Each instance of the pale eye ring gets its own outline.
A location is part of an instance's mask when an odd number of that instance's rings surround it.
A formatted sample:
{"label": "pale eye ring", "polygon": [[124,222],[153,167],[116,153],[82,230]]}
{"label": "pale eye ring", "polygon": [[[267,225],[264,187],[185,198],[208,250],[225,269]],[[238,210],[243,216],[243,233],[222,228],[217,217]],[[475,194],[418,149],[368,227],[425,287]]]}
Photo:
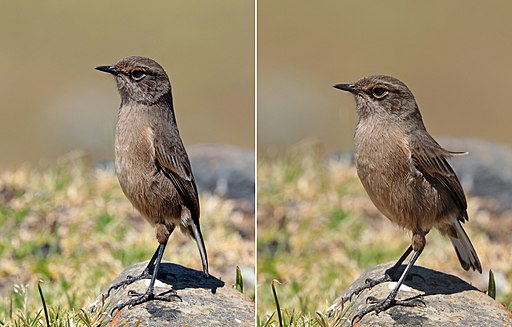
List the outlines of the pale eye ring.
{"label": "pale eye ring", "polygon": [[135,70],[130,73],[130,76],[133,80],[138,81],[142,80],[146,75],[143,71],[139,70]]}
{"label": "pale eye ring", "polygon": [[376,86],[378,87],[373,88],[372,91],[372,95],[376,98],[382,98],[386,96],[389,93],[388,90],[382,87]]}

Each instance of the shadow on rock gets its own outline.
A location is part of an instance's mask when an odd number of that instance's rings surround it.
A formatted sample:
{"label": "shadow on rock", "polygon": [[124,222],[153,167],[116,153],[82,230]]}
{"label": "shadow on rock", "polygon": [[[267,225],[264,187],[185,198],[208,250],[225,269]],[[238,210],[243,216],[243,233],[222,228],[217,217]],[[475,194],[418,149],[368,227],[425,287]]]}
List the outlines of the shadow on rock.
{"label": "shadow on rock", "polygon": [[219,287],[224,287],[225,283],[219,279],[211,275],[207,278],[202,271],[196,270],[172,263],[162,263],[159,270],[158,279],[159,281],[170,285],[176,291],[184,289],[197,288],[210,289],[214,295]]}
{"label": "shadow on rock", "polygon": [[[476,290],[478,289],[456,276],[437,271],[420,266],[413,266],[409,275],[404,284],[419,291],[423,291],[423,296],[438,294],[452,294],[472,290]],[[400,276],[403,272],[406,266],[405,264],[400,267],[392,278],[394,282],[397,282]]]}

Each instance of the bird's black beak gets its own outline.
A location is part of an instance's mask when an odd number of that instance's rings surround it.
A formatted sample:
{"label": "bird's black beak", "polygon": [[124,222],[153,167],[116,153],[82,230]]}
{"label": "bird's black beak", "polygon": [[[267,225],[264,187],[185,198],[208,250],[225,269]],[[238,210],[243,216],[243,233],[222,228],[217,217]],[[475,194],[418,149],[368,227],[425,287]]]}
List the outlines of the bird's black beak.
{"label": "bird's black beak", "polygon": [[345,91],[347,91],[351,93],[356,94],[356,95],[360,93],[360,91],[356,88],[354,84],[337,84],[332,87]]}
{"label": "bird's black beak", "polygon": [[119,74],[118,73],[118,71],[115,66],[99,66],[95,67],[95,69],[100,71],[109,73],[115,75]]}

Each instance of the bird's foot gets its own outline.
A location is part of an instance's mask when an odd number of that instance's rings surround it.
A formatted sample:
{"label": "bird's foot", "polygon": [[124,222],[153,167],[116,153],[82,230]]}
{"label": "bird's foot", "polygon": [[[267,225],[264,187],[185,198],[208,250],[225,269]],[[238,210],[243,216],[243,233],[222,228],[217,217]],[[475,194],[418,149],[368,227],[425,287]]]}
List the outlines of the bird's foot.
{"label": "bird's foot", "polygon": [[148,269],[145,269],[142,273],[136,276],[132,276],[128,275],[125,280],[121,281],[110,286],[107,292],[106,299],[110,296],[111,291],[117,289],[121,287],[125,288],[124,287],[142,279],[151,279],[152,277]]}
{"label": "bird's foot", "polygon": [[392,281],[392,279],[390,275],[386,273],[383,277],[376,279],[367,278],[364,285],[360,286],[353,291],[349,297],[349,301],[352,301],[352,296],[360,294],[363,290],[368,289],[370,289],[379,284]]}
{"label": "bird's foot", "polygon": [[[352,301],[352,297],[357,295],[361,293],[363,290],[372,288],[375,286],[385,282],[389,282],[393,281],[391,275],[387,272],[386,271],[385,275],[377,279],[375,279],[367,278],[364,285],[360,286],[353,291],[349,297],[349,301]],[[412,280],[414,276],[424,280],[422,281],[426,280],[420,274],[410,273],[406,278],[406,280]]]}
{"label": "bird's foot", "polygon": [[158,294],[154,294],[154,291],[149,289],[144,293],[139,293],[132,290],[128,291],[128,295],[134,298],[116,306],[110,311],[112,315],[116,310],[120,311],[127,306],[129,309],[136,305],[137,305],[154,300],[165,301],[165,302],[182,301],[181,297],[178,295],[174,289],[171,289]]}
{"label": "bird's foot", "polygon": [[352,319],[352,326],[356,321],[359,321],[367,314],[373,311],[377,315],[381,312],[386,310],[394,306],[404,306],[409,307],[422,306],[426,306],[425,302],[415,297],[409,299],[403,300],[397,300],[390,294],[386,299],[380,300],[370,295],[366,300],[367,303],[374,303],[367,307],[355,315]]}

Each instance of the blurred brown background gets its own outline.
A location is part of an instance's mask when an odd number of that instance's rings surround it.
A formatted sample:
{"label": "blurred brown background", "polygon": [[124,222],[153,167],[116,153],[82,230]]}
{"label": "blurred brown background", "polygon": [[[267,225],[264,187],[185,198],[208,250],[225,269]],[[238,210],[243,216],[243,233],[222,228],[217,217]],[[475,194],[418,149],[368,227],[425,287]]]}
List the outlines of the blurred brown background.
{"label": "blurred brown background", "polygon": [[258,149],[261,154],[271,154],[283,147],[307,138],[317,139],[329,149],[340,148],[351,148],[356,116],[353,97],[331,87],[337,83],[350,83],[368,74],[387,74],[401,79],[412,89],[423,115],[426,126],[433,135],[469,136],[512,144],[510,128],[512,117],[509,98],[512,85],[512,1],[340,1],[336,0],[322,1],[258,0]]}
{"label": "blurred brown background", "polygon": [[2,1],[0,5],[0,100],[0,167],[12,167],[23,162],[36,162],[43,158],[52,159],[75,149],[85,149],[97,159],[112,157],[114,127],[120,100],[112,77],[93,70],[94,66],[111,64],[128,55],[140,55],[152,57],[165,68],[171,79],[178,122],[185,144],[220,142],[244,146],[252,149],[254,145],[254,3],[250,1],[228,0],[206,1],[89,1],[77,2],[55,1]]}

